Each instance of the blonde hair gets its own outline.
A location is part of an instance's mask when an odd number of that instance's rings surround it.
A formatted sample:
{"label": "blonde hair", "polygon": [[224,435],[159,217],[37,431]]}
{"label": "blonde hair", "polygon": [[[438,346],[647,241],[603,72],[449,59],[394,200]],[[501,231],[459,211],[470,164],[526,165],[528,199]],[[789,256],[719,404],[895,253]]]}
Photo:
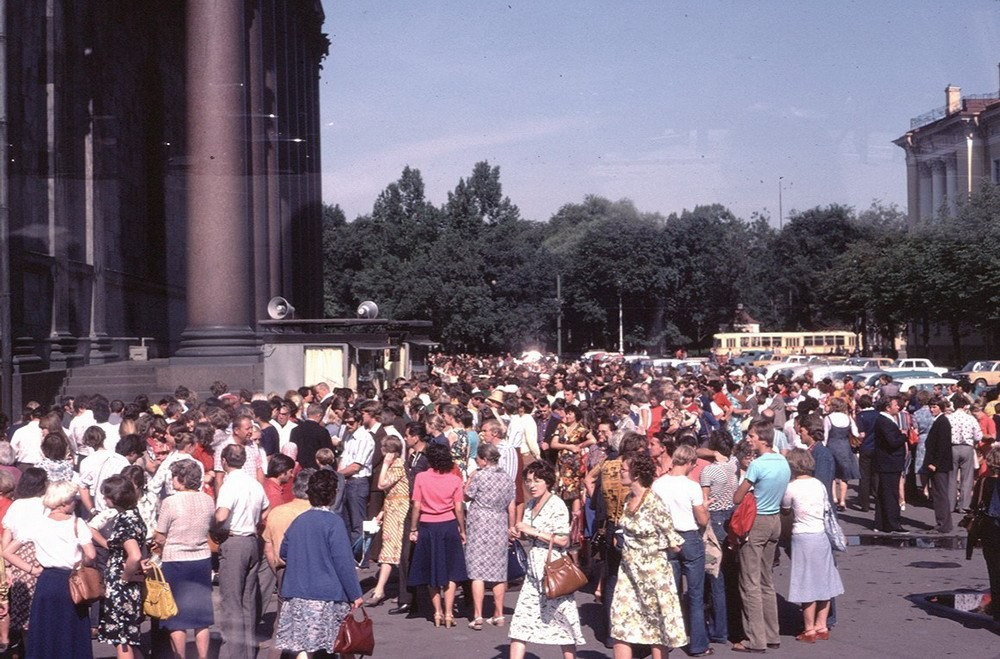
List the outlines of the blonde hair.
{"label": "blonde hair", "polygon": [[676,466],[686,465],[695,463],[697,459],[696,451],[692,446],[685,444],[681,444],[676,447],[672,455],[671,454],[672,463]]}
{"label": "blonde hair", "polygon": [[42,503],[46,509],[52,510],[65,504],[75,500],[79,489],[75,484],[70,481],[59,481],[57,482],[49,483],[42,499]]}

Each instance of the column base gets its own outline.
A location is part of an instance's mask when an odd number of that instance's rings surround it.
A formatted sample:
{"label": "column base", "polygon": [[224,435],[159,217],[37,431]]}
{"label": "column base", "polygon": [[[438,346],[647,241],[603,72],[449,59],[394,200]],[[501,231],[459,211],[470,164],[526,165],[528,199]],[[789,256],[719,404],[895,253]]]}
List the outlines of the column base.
{"label": "column base", "polygon": [[213,357],[232,357],[259,358],[261,354],[261,346],[254,331],[248,326],[211,326],[205,327],[188,328],[182,333],[180,347],[173,357],[177,359],[185,359]]}

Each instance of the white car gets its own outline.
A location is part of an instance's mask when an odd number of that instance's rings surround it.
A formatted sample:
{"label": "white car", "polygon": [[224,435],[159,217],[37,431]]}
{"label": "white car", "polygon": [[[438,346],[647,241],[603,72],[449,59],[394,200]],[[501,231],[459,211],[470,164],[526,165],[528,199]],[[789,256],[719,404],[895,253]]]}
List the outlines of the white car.
{"label": "white car", "polygon": [[891,367],[885,369],[885,371],[891,373],[903,371],[912,371],[916,370],[933,372],[939,375],[943,375],[948,369],[944,367],[936,367],[930,360],[921,358],[907,358],[896,360]]}
{"label": "white car", "polygon": [[899,386],[900,393],[905,395],[909,391],[910,387],[916,387],[918,391],[923,390],[933,393],[935,385],[941,385],[943,390],[947,392],[949,386],[956,384],[957,380],[950,378],[903,378],[898,381],[894,380]]}

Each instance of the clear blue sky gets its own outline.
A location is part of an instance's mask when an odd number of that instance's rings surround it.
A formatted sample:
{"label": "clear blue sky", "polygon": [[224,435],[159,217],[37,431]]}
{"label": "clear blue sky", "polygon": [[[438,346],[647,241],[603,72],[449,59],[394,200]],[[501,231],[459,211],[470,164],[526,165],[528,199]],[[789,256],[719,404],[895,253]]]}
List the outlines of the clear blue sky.
{"label": "clear blue sky", "polygon": [[969,94],[996,93],[1000,87],[1000,0],[924,1],[601,2],[582,0],[561,2],[480,0],[384,2],[323,0],[331,48],[321,75],[323,198],[342,206],[350,219],[370,211],[377,195],[408,165],[422,172],[430,201],[438,205],[478,160],[500,166],[504,191],[528,219],[545,221],[564,203],[580,202],[586,194],[632,199],[641,210],[666,214],[699,204],[721,202],[743,218],[765,211],[778,223],[778,177],[783,175],[784,211],[840,202],[864,209],[876,199],[906,207],[903,151],[890,142],[909,130],[909,119],[944,104],[944,86],[953,83]]}

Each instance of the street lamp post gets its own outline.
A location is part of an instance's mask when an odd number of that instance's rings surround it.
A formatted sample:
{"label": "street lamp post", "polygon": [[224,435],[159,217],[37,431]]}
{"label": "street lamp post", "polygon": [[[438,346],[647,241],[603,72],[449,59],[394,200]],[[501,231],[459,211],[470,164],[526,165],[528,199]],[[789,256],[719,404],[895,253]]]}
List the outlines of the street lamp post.
{"label": "street lamp post", "polygon": [[783,203],[782,196],[783,192],[782,187],[783,176],[779,176],[778,179],[779,206],[779,230],[783,228]]}

